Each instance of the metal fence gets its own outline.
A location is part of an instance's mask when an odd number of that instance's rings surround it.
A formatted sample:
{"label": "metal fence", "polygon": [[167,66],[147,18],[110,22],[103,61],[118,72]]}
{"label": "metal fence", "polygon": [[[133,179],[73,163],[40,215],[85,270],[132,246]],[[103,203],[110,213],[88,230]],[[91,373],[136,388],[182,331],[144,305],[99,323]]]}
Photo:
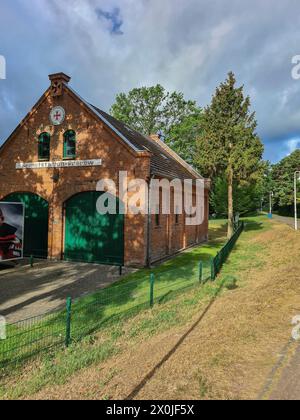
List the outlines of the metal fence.
{"label": "metal fence", "polygon": [[223,265],[226,261],[231,252],[244,229],[244,222],[241,222],[230,239],[218,253],[211,261],[211,280],[215,280],[221,269]]}
{"label": "metal fence", "polygon": [[6,340],[0,340],[0,366],[1,368],[10,363],[15,363],[21,360],[25,360],[39,353],[43,350],[47,350],[54,347],[62,345],[65,340],[65,322],[63,313],[54,312],[31,318],[14,323],[8,324],[6,327]]}
{"label": "metal fence", "polygon": [[123,280],[99,291],[93,295],[73,301],[69,297],[66,302],[66,309],[31,318],[7,325],[7,338],[0,341],[0,368],[4,368],[9,364],[21,362],[48,349],[66,346],[102,329],[109,324],[133,315],[144,309],[151,308],[172,298],[177,294],[215,279],[227,257],[233,248],[244,227],[242,223],[233,236],[212,261],[200,262],[194,265],[178,267],[174,269],[159,270],[151,273],[142,280],[138,278],[131,280]]}

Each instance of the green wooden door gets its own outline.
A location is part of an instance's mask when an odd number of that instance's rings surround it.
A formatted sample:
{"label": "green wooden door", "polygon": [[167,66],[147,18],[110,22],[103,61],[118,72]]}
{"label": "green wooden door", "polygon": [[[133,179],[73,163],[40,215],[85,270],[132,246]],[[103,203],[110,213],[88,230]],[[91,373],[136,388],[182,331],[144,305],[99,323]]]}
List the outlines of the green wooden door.
{"label": "green wooden door", "polygon": [[30,256],[32,255],[37,258],[47,258],[48,254],[48,202],[39,196],[31,193],[13,193],[3,199],[3,201],[10,202],[19,202],[24,203],[25,207],[24,243],[24,256]]}
{"label": "green wooden door", "polygon": [[124,265],[124,215],[119,214],[113,215],[100,215],[97,211],[96,204],[101,192],[85,192],[72,197],[66,202],[65,227],[65,243],[64,256],[65,260],[108,264],[115,265]]}

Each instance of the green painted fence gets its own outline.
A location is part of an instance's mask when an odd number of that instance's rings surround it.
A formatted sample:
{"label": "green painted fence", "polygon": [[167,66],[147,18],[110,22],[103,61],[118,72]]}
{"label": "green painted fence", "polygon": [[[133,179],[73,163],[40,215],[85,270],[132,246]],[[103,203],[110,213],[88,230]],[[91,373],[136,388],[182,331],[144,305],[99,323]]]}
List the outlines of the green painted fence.
{"label": "green painted fence", "polygon": [[227,259],[234,247],[241,234],[244,230],[244,222],[241,222],[233,235],[230,239],[218,253],[211,261],[211,280],[214,281],[221,270],[223,265],[226,261]]}
{"label": "green painted fence", "polygon": [[243,230],[245,225],[241,224],[234,234],[212,261],[199,262],[192,266],[166,270],[150,274],[145,279],[123,280],[99,291],[98,293],[76,300],[67,299],[65,309],[45,314],[7,325],[7,338],[0,341],[0,367],[5,369],[8,365],[21,363],[25,360],[50,349],[68,347],[71,343],[76,342],[93,333],[99,331],[110,323],[132,316],[143,310],[151,308],[195,287],[200,287],[208,281],[215,279]]}
{"label": "green painted fence", "polygon": [[178,269],[167,269],[159,273],[151,273],[142,280],[123,280],[82,299],[72,300],[68,298],[64,309],[13,323],[7,325],[7,338],[0,341],[0,369],[8,365],[16,364],[40,353],[55,348],[69,347],[71,343],[77,342],[86,336],[98,331],[110,324],[122,319],[130,317],[157,304],[162,303],[187,290],[198,286],[202,281],[204,271],[207,277],[209,273],[209,260],[203,269],[203,264],[201,264],[201,273],[197,266],[187,268],[183,267],[182,272],[178,273]]}

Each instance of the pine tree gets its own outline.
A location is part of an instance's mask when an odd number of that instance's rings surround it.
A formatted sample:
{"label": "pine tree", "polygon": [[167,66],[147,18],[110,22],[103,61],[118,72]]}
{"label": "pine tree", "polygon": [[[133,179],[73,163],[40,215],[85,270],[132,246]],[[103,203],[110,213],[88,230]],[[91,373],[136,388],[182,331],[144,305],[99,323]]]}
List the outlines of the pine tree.
{"label": "pine tree", "polygon": [[216,90],[211,103],[204,111],[202,118],[202,124],[200,136],[197,140],[196,162],[200,170],[203,174],[211,177],[218,176],[225,176],[227,181],[228,191],[228,237],[231,237],[233,233],[234,212],[233,187],[235,182],[239,183],[242,180],[250,181],[256,178],[260,170],[263,151],[263,145],[256,132],[257,123],[255,117],[255,113],[250,112],[250,98],[244,96],[243,87],[236,87],[236,80],[234,74],[230,72],[226,81],[222,83]]}

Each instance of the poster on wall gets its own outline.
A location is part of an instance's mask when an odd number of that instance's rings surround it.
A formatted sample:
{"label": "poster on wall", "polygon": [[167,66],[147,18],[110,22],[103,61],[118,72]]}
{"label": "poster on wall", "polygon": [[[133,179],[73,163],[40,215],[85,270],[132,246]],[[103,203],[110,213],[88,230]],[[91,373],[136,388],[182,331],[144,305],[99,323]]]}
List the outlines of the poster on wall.
{"label": "poster on wall", "polygon": [[24,222],[25,218],[24,211],[24,205],[21,203],[12,203],[0,202],[0,262],[11,261],[23,258],[24,236]]}

